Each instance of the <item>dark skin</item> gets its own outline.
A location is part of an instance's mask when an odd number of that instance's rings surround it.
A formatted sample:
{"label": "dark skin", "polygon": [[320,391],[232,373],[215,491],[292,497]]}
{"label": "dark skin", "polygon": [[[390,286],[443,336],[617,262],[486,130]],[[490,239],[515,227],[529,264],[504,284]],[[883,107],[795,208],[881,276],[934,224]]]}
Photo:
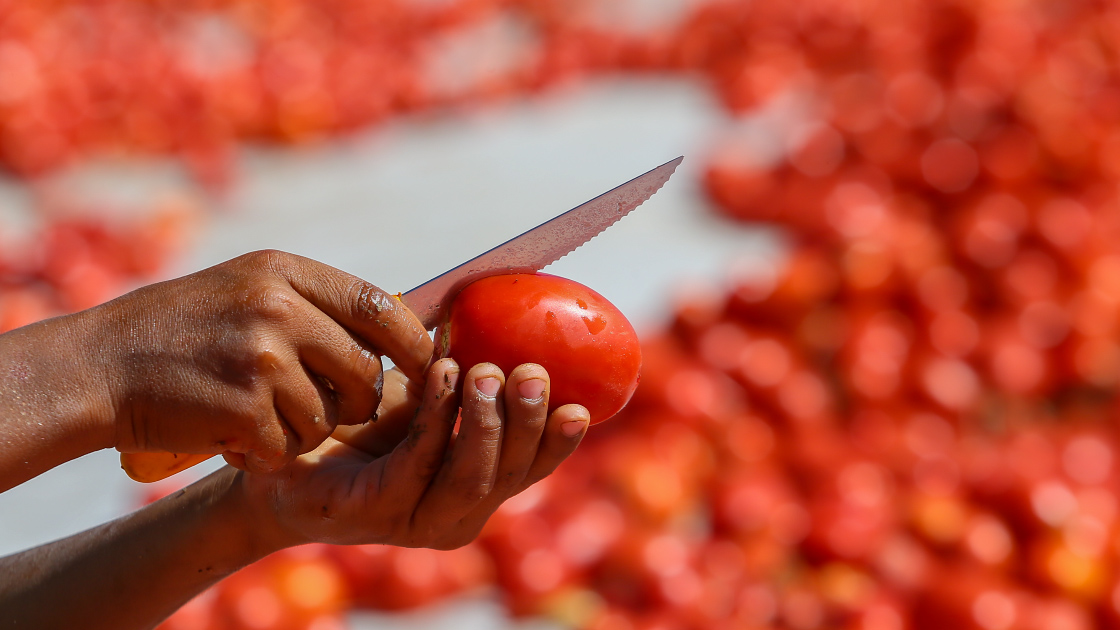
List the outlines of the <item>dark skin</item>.
{"label": "dark skin", "polygon": [[[200,591],[238,569],[279,549],[311,542],[343,544],[377,543],[450,549],[470,542],[499,505],[549,473],[577,447],[590,419],[584,408],[570,404],[548,413],[548,375],[539,365],[523,364],[507,375],[488,363],[464,370],[449,358],[430,363],[431,340],[412,314],[398,301],[365,282],[314,261],[278,252],[257,252],[177,280],[146,287],[95,309],[26,327],[0,337],[0,489],[8,489],[60,463],[97,449],[222,452],[230,465],[177,493],[108,524],[0,560],[0,618],[14,628],[151,628]],[[388,355],[398,367],[383,374],[379,356]]]}

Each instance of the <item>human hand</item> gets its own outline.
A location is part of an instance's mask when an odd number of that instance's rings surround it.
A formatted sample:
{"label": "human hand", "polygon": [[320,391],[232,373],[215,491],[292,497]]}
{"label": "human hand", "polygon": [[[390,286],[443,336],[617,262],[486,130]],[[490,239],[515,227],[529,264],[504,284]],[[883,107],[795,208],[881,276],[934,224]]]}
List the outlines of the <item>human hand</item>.
{"label": "human hand", "polygon": [[[432,366],[422,387],[394,370],[387,373],[384,397],[377,422],[357,427],[341,427],[318,448],[275,474],[242,474],[241,483],[248,507],[256,515],[252,526],[256,535],[268,539],[273,549],[316,541],[338,544],[376,543],[442,549],[456,548],[474,539],[491,514],[505,501],[552,472],[579,445],[588,425],[589,413],[580,405],[566,405],[548,414],[548,375],[540,365],[526,364],[514,369],[507,379],[494,364],[478,364],[461,377],[453,359],[442,359]],[[462,410],[457,433],[455,427],[461,397]]]}
{"label": "human hand", "polygon": [[101,361],[109,387],[105,393],[117,449],[123,452],[162,451],[185,453],[223,453],[231,466],[255,472],[274,471],[319,445],[339,425],[363,423],[375,415],[381,399],[383,377],[380,355],[388,355],[407,375],[420,380],[432,354],[432,341],[420,323],[399,300],[359,278],[306,258],[275,251],[255,252],[182,278],[145,287],[83,313],[100,345]]}
{"label": "human hand", "polygon": [[[453,359],[443,359],[430,368],[423,383],[408,380],[397,370],[388,372],[378,421],[360,426],[342,426],[316,449],[276,473],[251,473],[226,467],[129,515],[64,539],[0,559],[0,616],[21,627],[152,628],[192,597],[237,570],[281,548],[317,541],[343,544],[376,543],[444,549],[458,547],[475,538],[490,515],[502,502],[553,471],[576,447],[587,429],[590,414],[579,405],[567,405],[547,414],[549,378],[540,365],[521,365],[506,378],[496,366],[482,363],[461,376]],[[461,400],[461,421],[455,431]]]}

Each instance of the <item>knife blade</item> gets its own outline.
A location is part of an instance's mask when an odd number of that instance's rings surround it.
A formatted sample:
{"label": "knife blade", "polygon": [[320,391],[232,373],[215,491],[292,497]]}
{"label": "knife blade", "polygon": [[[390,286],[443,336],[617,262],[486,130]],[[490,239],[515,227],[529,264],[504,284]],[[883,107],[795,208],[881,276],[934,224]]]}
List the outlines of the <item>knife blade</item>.
{"label": "knife blade", "polygon": [[493,275],[535,272],[567,255],[618,221],[647,200],[663,186],[683,160],[683,155],[655,168],[535,227],[424,283],[402,295],[402,300],[428,330],[434,329],[446,315],[451,299],[469,283]]}
{"label": "knife blade", "polygon": [[[567,255],[618,221],[647,200],[663,186],[683,160],[683,156],[667,162],[533,228],[435,277],[400,296],[405,305],[416,314],[427,330],[433,330],[445,317],[451,301],[461,288],[472,282],[492,275],[535,272]],[[147,483],[162,480],[210,458],[214,454],[183,454],[160,452],[121,453],[121,467],[134,480]]]}

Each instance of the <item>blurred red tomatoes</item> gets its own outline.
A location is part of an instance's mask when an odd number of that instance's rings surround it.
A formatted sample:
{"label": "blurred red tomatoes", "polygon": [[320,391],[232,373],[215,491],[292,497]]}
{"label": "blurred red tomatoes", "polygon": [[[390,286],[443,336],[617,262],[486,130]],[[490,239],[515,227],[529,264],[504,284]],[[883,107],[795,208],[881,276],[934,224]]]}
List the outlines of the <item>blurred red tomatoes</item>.
{"label": "blurred red tomatoes", "polygon": [[[630,330],[625,350],[610,344],[562,365],[546,364],[568,333],[602,342],[611,319],[588,299],[551,308],[575,317],[529,344],[514,337],[551,330],[539,317],[524,330],[497,329],[541,305],[487,299],[468,325],[526,346],[533,356],[461,358],[461,362],[544,362],[555,380],[551,403],[581,402],[601,421],[635,396],[614,421],[589,434],[579,452],[551,478],[502,506],[476,545],[455,552],[361,547],[268,558],[192,601],[165,624],[166,629],[340,628],[342,605],[410,610],[494,581],[513,615],[544,615],[572,627],[600,630],[743,628],[897,630],[950,627],[1004,630],[1120,628],[1117,396],[1120,391],[1120,51],[1120,14],[1111,3],[1027,1],[1009,3],[728,0],[670,3],[515,0],[362,3],[345,0],[274,0],[264,12],[233,0],[192,3],[70,0],[0,7],[0,166],[19,176],[37,177],[90,155],[119,151],[177,156],[211,190],[232,184],[235,146],[240,142],[306,143],[377,125],[399,113],[484,103],[612,72],[662,72],[702,78],[733,117],[714,145],[700,182],[718,213],[732,220],[774,223],[787,231],[789,255],[770,277],[737,278],[729,288],[696,291],[672,313],[669,330],[646,337],[643,384],[633,392],[639,355]],[[0,331],[97,303],[158,271],[179,234],[174,220],[135,225],[57,219],[25,245],[0,248]],[[751,125],[756,111],[774,113],[767,143]],[[587,377],[568,393],[558,378],[567,369]],[[452,328],[451,346],[484,345]],[[617,359],[634,377],[599,371]],[[638,16],[635,4],[670,7]]]}
{"label": "blurred red tomatoes", "polygon": [[311,545],[281,551],[235,573],[188,603],[159,626],[159,630],[340,630],[347,627],[341,616],[349,604],[348,586],[338,568],[327,555],[325,546]]}
{"label": "blurred red tomatoes", "polygon": [[491,582],[493,578],[492,560],[476,545],[472,544],[450,551],[440,551],[418,548],[401,548],[378,545],[366,545],[330,548],[329,556],[338,568],[351,596],[351,605],[361,608],[394,611],[412,610],[459,594],[472,592]]}
{"label": "blurred red tomatoes", "polygon": [[7,239],[0,248],[0,333],[49,317],[95,306],[139,285],[157,278],[160,271],[183,247],[198,209],[180,199],[156,203],[143,218],[105,220],[97,208],[50,206],[51,213],[38,231],[21,239]]}

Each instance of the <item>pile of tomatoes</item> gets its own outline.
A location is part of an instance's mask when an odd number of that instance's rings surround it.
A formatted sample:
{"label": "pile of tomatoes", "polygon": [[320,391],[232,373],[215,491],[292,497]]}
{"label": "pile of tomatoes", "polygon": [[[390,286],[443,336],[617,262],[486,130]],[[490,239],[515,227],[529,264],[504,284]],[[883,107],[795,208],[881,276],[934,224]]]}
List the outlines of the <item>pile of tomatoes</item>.
{"label": "pile of tomatoes", "polygon": [[396,115],[478,103],[501,96],[537,90],[588,71],[617,66],[614,38],[582,26],[575,17],[596,7],[594,2],[578,7],[555,0],[454,0],[446,1],[272,0],[263,3],[243,0],[194,0],[187,2],[119,0],[67,0],[49,3],[0,3],[0,166],[32,178],[87,156],[108,153],[179,156],[203,184],[219,190],[233,178],[235,147],[243,142],[301,143],[367,128]]}
{"label": "pile of tomatoes", "polygon": [[199,211],[193,202],[183,199],[168,199],[146,207],[141,215],[125,218],[118,207],[109,211],[115,218],[107,219],[105,210],[69,204],[50,203],[42,206],[42,221],[29,234],[0,233],[0,299],[0,333],[49,317],[92,307],[144,283],[157,279],[165,266],[185,244]]}
{"label": "pile of tomatoes", "polygon": [[[541,91],[589,74],[652,72],[703,77],[729,111],[747,121],[760,107],[784,115],[779,159],[730,129],[708,157],[703,184],[716,210],[730,219],[781,225],[792,246],[771,273],[733,279],[727,287],[689,289],[665,330],[645,338],[642,384],[628,409],[590,432],[584,445],[557,473],[502,507],[477,542],[455,552],[366,547],[309,547],[279,553],[226,580],[168,620],[163,630],[325,630],[344,626],[347,608],[405,610],[494,587],[512,615],[542,616],[584,630],[767,628],[869,630],[1071,630],[1120,628],[1120,471],[1116,400],[1120,371],[1120,9],[1092,1],[768,0],[661,3],[653,19],[635,20],[635,2],[571,0],[269,0],[75,0],[26,4],[0,0],[0,166],[31,179],[93,153],[178,154],[205,185],[218,190],[232,181],[234,147],[243,142],[296,143],[337,136],[389,118]],[[158,221],[131,234],[88,223],[60,223],[28,245],[36,254],[0,255],[0,329],[101,300],[124,278],[140,278],[158,268],[164,241],[136,235],[171,231]]]}
{"label": "pile of tomatoes", "polygon": [[[1057,3],[1038,0],[1010,6],[987,2],[815,0],[811,2],[704,0],[652,3],[629,0],[390,0],[373,3],[350,0],[189,0],[71,0],[31,4],[4,1],[0,13],[0,166],[30,178],[93,154],[179,155],[204,183],[218,188],[232,180],[236,146],[245,142],[289,144],[327,138],[374,126],[390,117],[482,103],[505,96],[538,92],[583,76],[633,71],[702,76],[732,112],[745,113],[789,90],[810,94],[825,124],[800,134],[808,148],[795,164],[820,176],[844,155],[857,149],[878,167],[921,179],[921,161],[941,163],[939,186],[952,188],[967,180],[978,159],[1001,161],[1002,177],[1028,177],[1032,143],[1023,134],[1036,132],[1040,150],[1059,152],[1069,178],[1092,166],[1095,145],[1108,144],[1107,173],[1117,171],[1117,143],[1108,125],[1116,112],[1114,92],[1116,11],[1089,2]],[[924,158],[926,148],[946,134],[967,146],[948,141]]]}
{"label": "pile of tomatoes", "polygon": [[345,613],[354,608],[385,611],[409,611],[455,595],[475,594],[492,582],[492,563],[478,545],[472,544],[447,552],[373,545],[350,547],[334,547],[327,545],[308,545],[276,553],[238,572],[192,600],[161,625],[159,630],[343,630],[349,627]]}

